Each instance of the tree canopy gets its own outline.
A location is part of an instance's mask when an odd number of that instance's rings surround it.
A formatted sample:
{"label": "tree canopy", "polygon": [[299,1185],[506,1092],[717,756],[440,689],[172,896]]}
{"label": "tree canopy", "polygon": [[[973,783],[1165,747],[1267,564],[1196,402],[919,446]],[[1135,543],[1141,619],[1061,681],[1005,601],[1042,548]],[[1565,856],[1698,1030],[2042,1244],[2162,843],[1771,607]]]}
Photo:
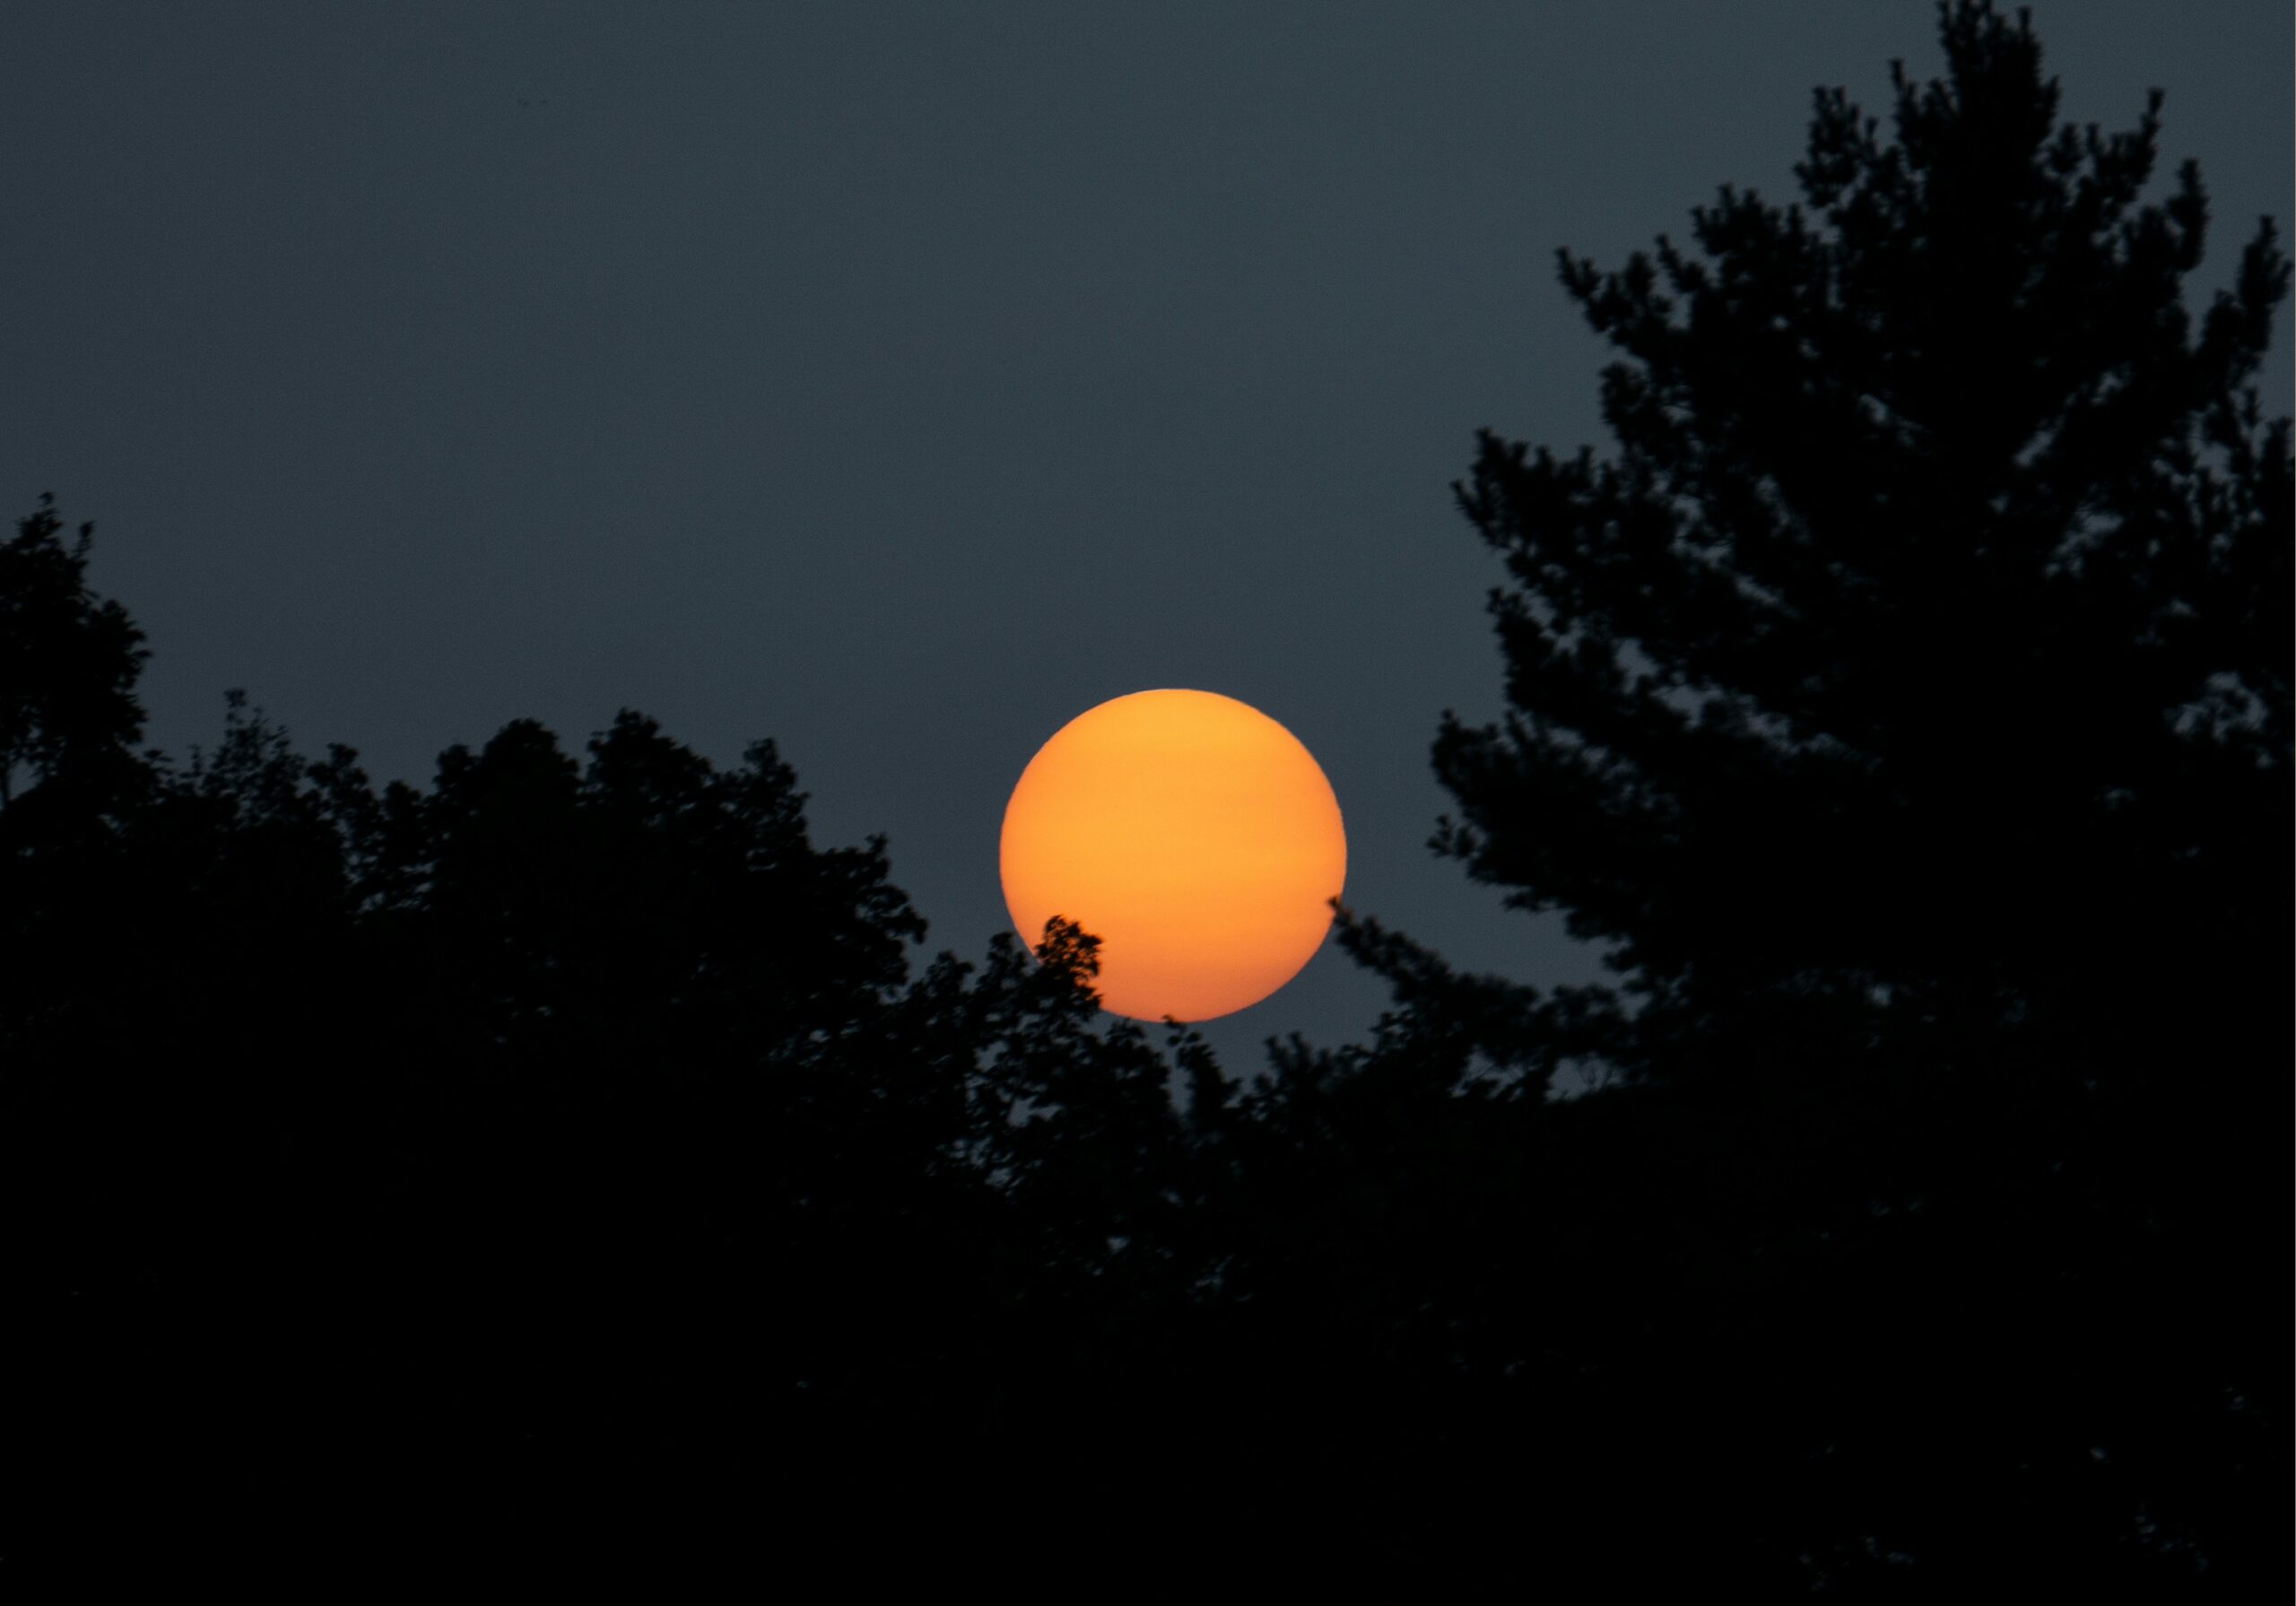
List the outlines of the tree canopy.
{"label": "tree canopy", "polygon": [[[2091,1566],[2100,1586],[2258,1564],[2285,1492],[2283,1234],[2290,1096],[2290,423],[2262,419],[2255,380],[2290,273],[2267,219],[2199,317],[2185,305],[2209,221],[2196,169],[2150,203],[2161,97],[2126,134],[2064,126],[2029,23],[1966,3],[1942,11],[1944,80],[1895,79],[1894,139],[1838,91],[1819,92],[1795,204],[1726,188],[1691,231],[1609,273],[1564,252],[1561,284],[1620,355],[1602,380],[1615,452],[1561,456],[1486,434],[1458,500],[1509,575],[1492,600],[1510,711],[1494,726],[1444,721],[1433,761],[1459,808],[1435,844],[1524,908],[1562,908],[1578,935],[1605,944],[1621,985],[1550,997],[1465,980],[1370,921],[1348,933],[1355,952],[1394,979],[1405,1007],[1372,1062],[1442,1051],[1449,1074],[1511,1065],[1519,1098],[1568,1053],[1621,1079],[1617,1098],[1524,1120],[1573,1150],[1529,1214],[1570,1212],[1605,1262],[1586,1296],[1639,1315],[1601,1346],[1609,1369],[1641,1356],[1639,1418],[1707,1424],[1705,1478],[1746,1480],[1770,1511],[1727,1523],[1834,1588],[1897,1573],[1938,1584]],[[1498,1233],[1526,1283],[1556,1285],[1528,1234]]]}
{"label": "tree canopy", "polygon": [[2255,382],[2291,273],[2267,221],[2205,309],[2187,307],[2209,218],[2192,168],[2152,200],[2159,99],[2122,135],[2064,126],[2029,25],[1966,2],[1941,8],[1945,77],[1896,84],[1892,127],[1822,91],[1792,204],[1732,190],[1614,273],[1563,253],[1561,284],[1618,353],[1602,385],[1613,448],[1561,456],[1485,433],[1458,501],[1506,572],[1490,603],[1507,667],[1503,720],[1441,723],[1432,758],[1457,805],[1435,847],[1608,951],[1614,984],[1550,990],[1456,971],[1406,935],[1349,913],[1340,940],[1395,1000],[1361,1044],[1281,1043],[1247,1081],[1183,1029],[1161,1040],[1095,1010],[1095,938],[1072,926],[930,959],[884,843],[816,846],[795,775],[767,741],[723,768],[627,709],[575,753],[532,720],[442,753],[428,786],[375,786],[346,747],[313,760],[236,692],[212,751],[140,752],[142,637],[46,499],[0,552],[0,1155],[15,1195],[6,1286],[21,1374],[42,1391],[13,1444],[47,1497],[15,1513],[19,1550],[113,1550],[178,1517],[204,1545],[335,1568],[378,1542],[430,1558],[481,1548],[580,1567],[606,1549],[795,1581],[822,1571],[1083,1590],[1272,1573],[1299,1586],[1962,1599],[2025,1588],[2247,1601],[2287,1585],[2292,465],[2289,421],[2263,418]]}

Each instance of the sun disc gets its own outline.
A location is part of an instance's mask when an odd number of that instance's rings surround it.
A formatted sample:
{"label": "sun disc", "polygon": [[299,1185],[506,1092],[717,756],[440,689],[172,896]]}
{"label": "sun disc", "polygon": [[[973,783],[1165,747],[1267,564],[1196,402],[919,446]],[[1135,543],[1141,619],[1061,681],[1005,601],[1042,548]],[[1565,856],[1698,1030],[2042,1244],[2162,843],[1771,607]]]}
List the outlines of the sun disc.
{"label": "sun disc", "polygon": [[1345,876],[1345,841],[1339,808],[1328,782],[1307,749],[1279,723],[1237,699],[1199,690],[1156,690],[1118,698],[1077,716],[1044,744],[1024,770],[1006,807],[1000,840],[1000,878],[1015,929],[1033,947],[1056,915],[1101,938],[1097,990],[1106,1009],[1134,1019],[1205,1020],[1257,1003],[1292,979],[1321,945]]}

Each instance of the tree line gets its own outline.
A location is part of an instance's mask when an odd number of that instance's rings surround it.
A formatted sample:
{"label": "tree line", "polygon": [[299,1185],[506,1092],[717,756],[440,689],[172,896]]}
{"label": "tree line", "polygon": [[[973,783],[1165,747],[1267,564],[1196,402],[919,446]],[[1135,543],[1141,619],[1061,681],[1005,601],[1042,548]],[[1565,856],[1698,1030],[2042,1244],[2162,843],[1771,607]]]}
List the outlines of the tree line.
{"label": "tree line", "polygon": [[[1925,1599],[2017,1586],[2246,1601],[2288,1582],[2292,438],[2255,388],[2290,270],[2266,221],[2224,292],[2190,310],[2209,212],[2193,168],[2152,200],[2160,98],[2123,134],[2065,126],[2029,23],[1961,2],[1940,9],[1946,76],[1896,82],[1891,126],[1822,91],[1793,204],[1732,189],[1616,272],[1562,254],[1561,284],[1618,354],[1601,379],[1613,449],[1563,456],[1484,433],[1458,502],[1507,574],[1492,598],[1509,712],[1488,728],[1445,718],[1432,760],[1457,807],[1435,848],[1609,952],[1613,983],[1546,990],[1457,971],[1405,934],[1344,912],[1338,940],[1394,997],[1361,1044],[1279,1043],[1244,1077],[1196,1037],[1100,1016],[1088,932],[931,958],[883,843],[823,848],[770,742],[721,768],[629,710],[575,752],[530,720],[443,753],[428,786],[374,786],[345,747],[312,759],[235,694],[218,742],[181,760],[141,748],[143,633],[86,582],[89,538],[45,499],[0,549],[0,1156],[13,1188],[7,1297],[23,1399],[13,1552],[113,1551],[173,1524],[222,1547],[338,1568],[363,1545],[556,1558],[643,1550],[660,1566],[1107,1588],[1240,1578],[1411,1586]],[[1563,1066],[1593,1070],[1596,1091],[1553,1097]]]}

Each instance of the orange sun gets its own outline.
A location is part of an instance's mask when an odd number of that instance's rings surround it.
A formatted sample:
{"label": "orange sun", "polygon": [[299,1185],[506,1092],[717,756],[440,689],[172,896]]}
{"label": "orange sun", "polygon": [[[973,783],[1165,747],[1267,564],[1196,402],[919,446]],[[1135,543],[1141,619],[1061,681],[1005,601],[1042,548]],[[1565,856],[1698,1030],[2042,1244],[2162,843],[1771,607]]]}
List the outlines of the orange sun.
{"label": "orange sun", "polygon": [[1205,1020],[1265,1000],[1300,971],[1322,942],[1345,877],[1345,845],[1341,815],[1330,786],[1309,752],[1280,724],[1238,700],[1200,690],[1159,690],[1113,699],[1072,719],[1042,747],[1024,770],[1004,811],[999,867],[1008,910],[1023,940],[1036,945],[1049,917],[1062,916],[1102,940],[1096,987],[1105,1009],[1133,1019]]}

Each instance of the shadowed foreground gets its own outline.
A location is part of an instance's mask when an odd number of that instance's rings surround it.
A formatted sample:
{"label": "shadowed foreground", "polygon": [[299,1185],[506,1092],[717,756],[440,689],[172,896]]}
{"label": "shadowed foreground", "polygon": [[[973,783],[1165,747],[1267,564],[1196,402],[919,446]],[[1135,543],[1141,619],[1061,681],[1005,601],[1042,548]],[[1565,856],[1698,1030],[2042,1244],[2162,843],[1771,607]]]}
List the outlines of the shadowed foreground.
{"label": "shadowed foreground", "polygon": [[[1509,721],[1440,731],[1434,760],[1458,807],[1438,847],[1612,951],[1617,985],[1544,992],[1457,974],[1401,935],[1349,916],[1342,941],[1392,985],[1396,1007],[1358,1046],[1281,1046],[1248,1085],[1184,1032],[1160,1040],[1097,1013],[1091,938],[1055,925],[1039,964],[1000,938],[978,965],[914,958],[925,928],[891,880],[884,845],[821,849],[770,742],[721,771],[628,712],[575,756],[531,722],[443,754],[430,786],[373,788],[345,749],[311,761],[235,698],[221,743],[183,765],[139,751],[141,637],[46,505],[0,551],[0,1155],[12,1192],[5,1294],[18,1386],[11,1561],[336,1578],[478,1564],[532,1579],[634,1562],[650,1576],[1106,1591],[1261,1581],[1599,1598],[2283,1597],[2289,1583],[2290,447],[2252,389],[2288,271],[2267,226],[2196,321],[2180,299],[2207,221],[2196,174],[2144,206],[2155,134],[2061,130],[2031,37],[1979,5],[1944,13],[1948,81],[1900,87],[1893,141],[1835,95],[1820,95],[1797,209],[1726,192],[1680,247],[1609,275],[1565,256],[1562,283],[1621,353],[1604,386],[1616,453],[1566,459],[1485,437],[1461,505],[1500,558]],[[1550,1098],[1566,1067],[1601,1089]]]}

